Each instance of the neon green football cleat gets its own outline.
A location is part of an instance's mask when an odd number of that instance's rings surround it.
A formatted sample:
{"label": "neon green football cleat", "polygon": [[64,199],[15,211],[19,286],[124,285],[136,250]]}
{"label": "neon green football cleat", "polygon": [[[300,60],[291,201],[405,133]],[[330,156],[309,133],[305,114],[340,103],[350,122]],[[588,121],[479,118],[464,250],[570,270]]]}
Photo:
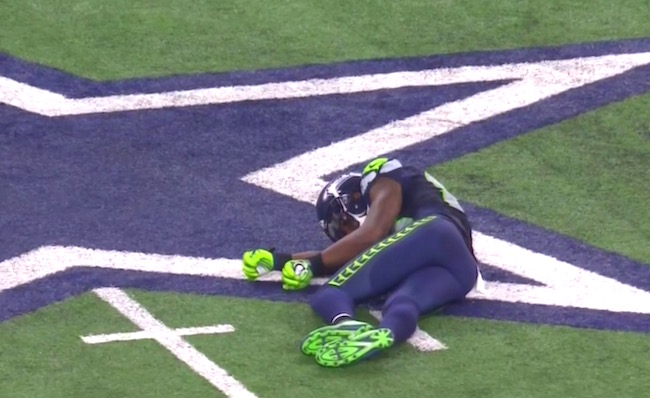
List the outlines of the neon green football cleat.
{"label": "neon green football cleat", "polygon": [[349,338],[327,344],[316,354],[315,359],[318,364],[325,367],[340,367],[350,365],[369,358],[394,345],[394,339],[392,333],[389,329],[384,328],[374,329],[375,328],[351,335]]}
{"label": "neon green football cleat", "polygon": [[306,355],[312,356],[317,354],[320,349],[326,344],[331,343],[338,342],[348,338],[354,334],[363,332],[374,328],[371,324],[364,322],[353,320],[348,320],[332,325],[324,326],[314,330],[307,335],[303,340],[301,344],[301,351]]}

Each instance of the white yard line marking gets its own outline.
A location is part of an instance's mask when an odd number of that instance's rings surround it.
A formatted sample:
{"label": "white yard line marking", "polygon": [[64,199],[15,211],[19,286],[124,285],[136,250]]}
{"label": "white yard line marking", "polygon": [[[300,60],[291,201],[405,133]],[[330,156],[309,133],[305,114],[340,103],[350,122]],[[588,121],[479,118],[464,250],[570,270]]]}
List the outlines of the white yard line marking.
{"label": "white yard line marking", "polygon": [[[118,333],[81,336],[81,339],[88,344],[99,344],[120,341],[131,341],[147,339],[155,339],[156,335],[149,331],[143,331]],[[235,331],[235,328],[231,325],[218,325],[201,327],[179,328],[173,330],[174,333],[179,336],[184,336],[210,334],[221,334]]]}
{"label": "white yard line marking", "polygon": [[212,361],[186,341],[174,331],[158,320],[142,306],[121,290],[116,288],[101,288],[93,291],[96,295],[109,304],[144,331],[151,334],[153,338],[181,361],[185,363],[194,371],[227,396],[233,398],[258,398],[255,394],[247,390],[245,386]]}

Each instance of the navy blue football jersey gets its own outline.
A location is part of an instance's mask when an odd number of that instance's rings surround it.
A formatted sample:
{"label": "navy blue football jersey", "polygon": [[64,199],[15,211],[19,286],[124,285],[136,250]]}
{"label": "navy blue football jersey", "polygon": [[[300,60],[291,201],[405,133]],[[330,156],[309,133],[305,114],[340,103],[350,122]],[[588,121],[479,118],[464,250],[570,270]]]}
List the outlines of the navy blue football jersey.
{"label": "navy blue football jersey", "polygon": [[363,170],[361,181],[361,191],[367,204],[372,207],[370,193],[373,183],[380,177],[390,178],[399,183],[402,189],[402,207],[396,221],[399,225],[400,220],[409,219],[416,220],[432,214],[436,214],[446,217],[455,223],[464,237],[470,248],[472,248],[471,225],[465,212],[457,199],[437,180],[431,174],[410,166],[404,166],[398,159],[378,158],[369,163]]}

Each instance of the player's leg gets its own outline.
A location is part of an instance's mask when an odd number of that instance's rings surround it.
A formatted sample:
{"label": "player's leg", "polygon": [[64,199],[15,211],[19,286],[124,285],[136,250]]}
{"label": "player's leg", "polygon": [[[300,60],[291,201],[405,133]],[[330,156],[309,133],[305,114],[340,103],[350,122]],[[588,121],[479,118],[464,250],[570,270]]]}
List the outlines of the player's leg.
{"label": "player's leg", "polygon": [[[417,327],[417,321],[420,316],[435,311],[452,302],[464,299],[475,285],[478,277],[478,269],[473,255],[461,241],[462,237],[458,234],[457,239],[450,239],[446,245],[446,250],[439,254],[432,266],[424,268],[409,276],[389,297],[384,304],[382,320],[379,327],[391,330],[396,343],[401,343],[410,337]],[[451,231],[448,236],[453,238]]]}
{"label": "player's leg", "polygon": [[[446,250],[440,252],[433,265],[419,269],[407,277],[389,297],[384,306],[382,320],[377,328],[369,328],[333,343],[328,344],[316,354],[316,361],[323,366],[338,366],[349,365],[371,357],[377,353],[407,340],[415,330],[420,316],[437,310],[454,301],[463,299],[476,283],[478,272],[474,258],[464,244],[458,244],[452,239],[445,244]],[[447,235],[440,237],[443,241],[447,240]],[[463,237],[458,235],[459,243]]]}
{"label": "player's leg", "polygon": [[310,303],[313,309],[328,325],[314,330],[302,340],[301,349],[306,355],[315,355],[324,344],[346,338],[355,333],[373,328],[370,324],[355,320],[355,306],[360,302],[386,293],[394,289],[410,274],[419,268],[426,266],[431,261],[432,253],[430,241],[432,233],[431,226],[439,221],[437,217],[429,217],[417,221],[410,226],[380,242],[354,259],[338,272],[312,296]]}
{"label": "player's leg", "polygon": [[463,275],[454,274],[447,268],[436,266],[431,266],[420,270],[407,279],[387,300],[382,311],[382,320],[378,327],[389,329],[394,337],[394,343],[398,344],[407,340],[416,329],[418,319],[423,315],[436,311],[453,302],[462,300],[473,287],[476,279],[476,268],[468,268]]}
{"label": "player's leg", "polygon": [[421,269],[406,279],[394,293],[390,295],[384,306],[382,319],[377,328],[369,328],[354,334],[333,344],[327,344],[315,355],[316,362],[323,366],[332,367],[344,366],[368,359],[381,352],[405,341],[413,334],[417,327],[417,322],[421,315],[437,310],[454,301],[464,298],[474,285],[467,282],[472,280],[466,277],[464,281],[459,281],[447,268],[434,266]]}
{"label": "player's leg", "polygon": [[418,269],[430,264],[435,255],[436,245],[431,243],[437,230],[434,225],[448,221],[432,216],[417,221],[410,226],[392,235],[381,241],[355,258],[331,277],[329,281],[317,290],[310,301],[312,308],[326,323],[334,323],[344,318],[354,318],[354,306],[362,301],[387,293],[399,284],[409,275]]}

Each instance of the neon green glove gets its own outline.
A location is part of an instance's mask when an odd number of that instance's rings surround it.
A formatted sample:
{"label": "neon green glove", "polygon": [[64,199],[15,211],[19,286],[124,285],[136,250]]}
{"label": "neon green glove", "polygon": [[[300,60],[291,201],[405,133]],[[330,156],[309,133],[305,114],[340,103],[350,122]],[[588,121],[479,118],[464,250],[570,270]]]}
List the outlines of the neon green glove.
{"label": "neon green glove", "polygon": [[305,259],[301,259],[297,260],[291,260],[285,263],[282,269],[282,275],[283,289],[292,291],[295,290],[302,290],[309,286],[313,276],[313,274],[310,261]]}
{"label": "neon green glove", "polygon": [[243,272],[247,279],[253,281],[257,280],[260,276],[265,274],[274,270],[280,270],[285,263],[290,260],[291,256],[289,254],[275,253],[273,249],[258,249],[244,252],[242,260],[243,260]]}

